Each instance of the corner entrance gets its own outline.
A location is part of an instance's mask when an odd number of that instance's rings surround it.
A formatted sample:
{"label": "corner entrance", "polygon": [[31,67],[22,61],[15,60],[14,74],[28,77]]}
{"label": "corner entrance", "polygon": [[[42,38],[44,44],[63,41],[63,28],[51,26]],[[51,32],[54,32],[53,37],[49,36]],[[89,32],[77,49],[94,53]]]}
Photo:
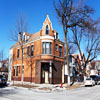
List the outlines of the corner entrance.
{"label": "corner entrance", "polygon": [[48,74],[50,72],[46,71],[45,72],[45,83],[49,83],[49,79]]}
{"label": "corner entrance", "polygon": [[41,66],[41,82],[43,83],[47,83],[48,85],[49,81],[49,63],[42,63]]}

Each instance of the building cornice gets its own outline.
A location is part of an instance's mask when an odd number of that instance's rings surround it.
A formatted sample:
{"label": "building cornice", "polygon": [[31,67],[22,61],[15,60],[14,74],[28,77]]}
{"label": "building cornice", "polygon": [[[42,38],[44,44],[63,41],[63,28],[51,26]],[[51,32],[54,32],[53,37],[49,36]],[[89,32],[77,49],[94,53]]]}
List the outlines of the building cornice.
{"label": "building cornice", "polygon": [[54,40],[54,37],[48,35],[46,36],[41,36],[40,39],[50,39]]}
{"label": "building cornice", "polygon": [[[54,37],[50,36],[40,36],[40,38],[30,41],[27,42],[22,45],[26,45],[39,40],[48,39],[54,40]],[[15,48],[20,46],[20,44],[17,45],[11,48]]]}
{"label": "building cornice", "polygon": [[[38,54],[40,55],[32,56],[27,56],[23,58],[23,59],[32,58],[33,58],[41,56],[50,56],[55,57],[60,59],[64,59],[64,57],[60,57],[52,54]],[[23,60],[20,58],[16,59],[12,61],[21,60]]]}

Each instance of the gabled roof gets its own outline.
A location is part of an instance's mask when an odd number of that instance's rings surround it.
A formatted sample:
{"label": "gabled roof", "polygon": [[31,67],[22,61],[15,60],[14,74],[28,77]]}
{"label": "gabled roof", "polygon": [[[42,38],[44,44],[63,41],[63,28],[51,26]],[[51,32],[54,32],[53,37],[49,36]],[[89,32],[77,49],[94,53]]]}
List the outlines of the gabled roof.
{"label": "gabled roof", "polygon": [[8,60],[3,60],[2,62],[3,64],[7,63]]}
{"label": "gabled roof", "polygon": [[31,35],[31,36],[28,41],[28,42],[34,40],[38,39],[39,37],[40,39],[40,32],[41,31],[37,32]]}
{"label": "gabled roof", "polygon": [[[71,55],[75,58],[79,57],[80,61],[81,60],[81,56],[78,52],[77,54],[73,54]],[[84,53],[82,53],[83,57],[83,58],[84,63],[86,59]]]}
{"label": "gabled roof", "polygon": [[[40,38],[40,31],[32,34],[31,34],[27,32],[23,32],[27,35],[30,36],[30,37],[27,42],[33,41],[39,38]],[[21,43],[17,42],[10,48],[17,47],[15,46],[21,45],[19,44]]]}
{"label": "gabled roof", "polygon": [[52,24],[50,20],[48,13],[47,16],[44,22],[43,23],[42,30],[45,22],[46,24],[48,21],[51,25],[52,31],[53,29]]}
{"label": "gabled roof", "polygon": [[[25,34],[25,35],[29,36],[25,42],[24,43],[24,44],[29,42],[34,41],[38,39],[40,39],[41,33],[42,30],[43,32],[43,29],[38,32],[31,34],[27,32],[24,32],[23,35]],[[48,13],[47,16],[43,24],[44,27],[44,23],[50,24],[51,29],[52,28],[52,24],[49,18]],[[16,47],[20,45],[21,41],[16,43],[10,48],[12,48]],[[58,39],[59,40],[55,40],[61,43],[64,43]],[[57,31],[52,29],[53,32],[55,32]]]}
{"label": "gabled roof", "polygon": [[79,54],[72,54],[71,56],[75,58],[75,59],[79,57]]}
{"label": "gabled roof", "polygon": [[11,48],[15,47],[19,45],[19,42],[16,42]]}
{"label": "gabled roof", "polygon": [[25,33],[25,35],[31,36],[33,35],[27,32],[23,32]]}

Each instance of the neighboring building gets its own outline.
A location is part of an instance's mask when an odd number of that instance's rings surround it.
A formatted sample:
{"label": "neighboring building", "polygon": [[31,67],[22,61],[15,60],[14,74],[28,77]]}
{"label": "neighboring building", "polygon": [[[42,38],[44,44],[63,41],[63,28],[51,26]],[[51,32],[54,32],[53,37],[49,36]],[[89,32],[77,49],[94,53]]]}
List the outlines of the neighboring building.
{"label": "neighboring building", "polygon": [[96,61],[95,68],[97,69],[98,73],[99,76],[100,74],[100,61],[98,61],[100,60]]}
{"label": "neighboring building", "polygon": [[[58,33],[54,30],[53,30],[51,21],[50,20],[48,14],[47,16],[43,24],[43,25],[42,29],[38,32],[33,34],[30,34],[26,32],[23,33],[23,37],[24,41],[23,46],[23,61],[24,81],[28,82],[43,83],[59,83],[64,82],[64,43],[58,39]],[[21,81],[22,69],[22,58],[21,47],[18,42],[10,48],[11,52],[10,57],[11,57],[10,62],[10,70],[12,69],[12,80]],[[21,38],[20,34],[19,33],[19,42]],[[11,72],[11,71],[9,71],[9,76]],[[9,78],[10,80],[10,75]],[[13,57],[13,59],[11,58]],[[12,59],[12,62],[11,60]],[[12,68],[11,67],[12,65]]]}
{"label": "neighboring building", "polygon": [[87,72],[88,76],[93,75],[100,75],[100,61],[91,61],[87,66]]}
{"label": "neighboring building", "polygon": [[0,61],[0,69],[2,67],[2,63]]}
{"label": "neighboring building", "polygon": [[11,47],[9,55],[9,61],[8,74],[8,81],[11,81],[12,67],[13,55],[13,49]]}
{"label": "neighboring building", "polygon": [[8,78],[8,71],[9,61],[8,60],[4,60],[0,62],[0,74],[5,75],[6,78]]}
{"label": "neighboring building", "polygon": [[[72,72],[74,66],[75,68],[75,60],[73,56],[71,55],[69,55],[69,60],[70,72],[70,76],[72,76]],[[68,73],[67,60],[65,56],[65,58],[65,76],[69,74]]]}
{"label": "neighboring building", "polygon": [[[82,67],[83,62],[84,64],[85,58],[83,54],[83,61],[81,61],[81,59],[80,54],[72,54],[70,55],[69,56],[69,60],[70,72],[70,76],[72,76],[76,77],[76,80],[81,81],[83,80],[82,71],[83,65]],[[67,82],[66,79],[67,81],[68,70],[66,56],[65,58],[65,73],[64,74],[65,78],[65,82]],[[79,66],[80,65],[82,66]]]}
{"label": "neighboring building", "polygon": [[1,67],[4,68],[8,68],[9,62],[8,60],[4,60],[0,62],[0,69]]}

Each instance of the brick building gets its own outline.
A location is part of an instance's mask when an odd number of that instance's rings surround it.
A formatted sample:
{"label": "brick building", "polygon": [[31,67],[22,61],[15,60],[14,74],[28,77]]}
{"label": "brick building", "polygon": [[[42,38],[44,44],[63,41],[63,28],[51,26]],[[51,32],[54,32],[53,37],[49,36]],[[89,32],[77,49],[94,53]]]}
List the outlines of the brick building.
{"label": "brick building", "polygon": [[[24,31],[23,36],[20,35],[22,34],[19,34],[19,42],[21,38],[21,37],[23,37],[23,48],[21,51],[21,47],[18,42],[10,48],[10,54],[13,56],[11,57],[10,58],[10,70],[12,70],[10,75],[12,80],[21,81],[22,73],[22,56],[23,58],[23,81],[29,82],[42,83],[59,83],[64,82],[64,43],[58,39],[58,34],[56,30],[53,30],[51,21],[50,20],[48,14],[43,24],[43,26],[41,30],[40,31],[33,34],[27,33],[29,32],[25,32]],[[21,52],[22,51],[24,52]]]}

